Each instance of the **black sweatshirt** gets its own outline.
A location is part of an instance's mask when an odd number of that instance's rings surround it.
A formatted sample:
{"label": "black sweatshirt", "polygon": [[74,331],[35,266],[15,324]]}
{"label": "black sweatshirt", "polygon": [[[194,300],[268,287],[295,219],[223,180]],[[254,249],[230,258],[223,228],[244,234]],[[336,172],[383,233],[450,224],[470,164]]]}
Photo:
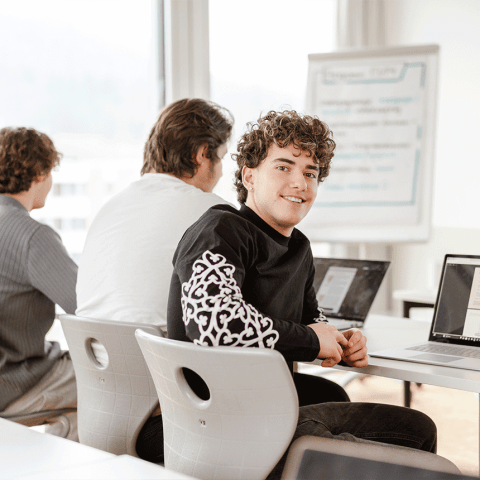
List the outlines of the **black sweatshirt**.
{"label": "black sweatshirt", "polygon": [[292,369],[292,361],[313,361],[321,348],[315,332],[306,326],[314,322],[319,317],[318,306],[313,286],[314,270],[313,259],[309,241],[300,231],[294,229],[290,237],[285,237],[271,227],[249,208],[243,205],[239,211],[229,205],[219,205],[209,209],[201,218],[186,231],[178,246],[173,259],[174,270],[170,290],[168,309],[168,337],[207,346],[272,347],[282,353]]}

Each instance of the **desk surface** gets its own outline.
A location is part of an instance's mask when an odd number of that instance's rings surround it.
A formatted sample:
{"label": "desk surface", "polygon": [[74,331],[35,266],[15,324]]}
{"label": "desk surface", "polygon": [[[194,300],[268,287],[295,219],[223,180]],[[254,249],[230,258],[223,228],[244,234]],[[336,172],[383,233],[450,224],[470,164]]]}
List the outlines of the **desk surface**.
{"label": "desk surface", "polygon": [[105,460],[74,466],[64,468],[53,471],[37,473],[17,477],[16,480],[83,480],[88,479],[111,480],[130,480],[134,479],[145,480],[195,480],[194,478],[165,468],[161,466],[141,460],[141,459],[127,455],[121,455]]}
{"label": "desk surface", "polygon": [[89,462],[95,462],[116,457],[109,453],[68,440],[32,430],[22,425],[0,418],[0,479],[14,479],[20,476],[40,472],[47,472],[52,470],[53,465],[58,468],[77,466]]}
{"label": "desk surface", "polygon": [[32,480],[53,479],[82,480],[86,478],[107,480],[114,479],[122,480],[147,479],[194,480],[190,477],[168,470],[161,466],[146,462],[137,458],[126,455],[119,456],[68,440],[48,434],[35,431],[19,424],[0,418],[0,479],[27,479]]}
{"label": "desk surface", "polygon": [[[361,369],[341,366],[335,366],[334,368],[346,371],[351,371],[426,384],[480,393],[480,372],[440,366],[435,366],[402,361],[369,357],[369,366]],[[368,352],[378,351],[388,348],[408,346],[428,341],[430,323],[408,319],[377,315],[371,315],[367,319],[362,330],[367,339]]]}

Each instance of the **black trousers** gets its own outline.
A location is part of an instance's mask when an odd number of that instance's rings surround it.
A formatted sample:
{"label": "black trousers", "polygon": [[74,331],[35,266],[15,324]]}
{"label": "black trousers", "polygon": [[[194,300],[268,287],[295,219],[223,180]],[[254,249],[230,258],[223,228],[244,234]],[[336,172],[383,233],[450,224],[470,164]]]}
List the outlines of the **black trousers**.
{"label": "black trousers", "polygon": [[[300,407],[328,402],[349,402],[350,400],[347,394],[343,388],[337,384],[325,378],[294,372],[294,381],[298,394]],[[142,459],[156,463],[164,462],[163,435],[162,415],[148,418],[138,436],[136,446],[137,453]],[[202,390],[206,387],[202,386],[197,383],[195,390],[199,390],[199,396],[204,399],[209,397],[209,393]]]}
{"label": "black trousers", "polygon": [[[407,447],[432,453],[436,453],[437,437],[437,431],[434,422],[426,415],[421,412],[408,408],[382,404],[366,403],[327,403],[300,407],[299,418],[292,442],[298,438],[307,435],[361,443],[379,442],[400,447]],[[284,455],[269,475],[266,480],[280,480],[288,453],[288,448]]]}

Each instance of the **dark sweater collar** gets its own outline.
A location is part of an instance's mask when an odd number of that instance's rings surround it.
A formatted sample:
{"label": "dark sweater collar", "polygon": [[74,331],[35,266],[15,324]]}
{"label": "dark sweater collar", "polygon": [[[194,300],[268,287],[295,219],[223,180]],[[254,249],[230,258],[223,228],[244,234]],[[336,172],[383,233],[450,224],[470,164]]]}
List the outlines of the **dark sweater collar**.
{"label": "dark sweater collar", "polygon": [[240,206],[240,213],[249,220],[256,226],[269,236],[275,241],[281,245],[288,246],[291,237],[287,237],[281,234],[267,223],[260,217],[251,209],[245,205]]}
{"label": "dark sweater collar", "polygon": [[28,214],[28,210],[17,200],[11,197],[6,195],[0,194],[0,206],[12,207],[17,208],[23,210]]}

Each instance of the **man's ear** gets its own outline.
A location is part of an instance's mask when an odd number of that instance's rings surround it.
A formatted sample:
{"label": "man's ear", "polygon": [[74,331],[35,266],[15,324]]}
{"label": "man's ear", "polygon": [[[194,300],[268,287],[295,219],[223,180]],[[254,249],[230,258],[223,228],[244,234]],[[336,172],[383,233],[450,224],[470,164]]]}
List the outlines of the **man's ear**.
{"label": "man's ear", "polygon": [[208,144],[205,144],[198,148],[196,155],[195,156],[195,160],[198,166],[200,166],[206,161],[210,161],[206,155],[208,150]]}
{"label": "man's ear", "polygon": [[32,185],[37,184],[43,181],[49,175],[47,174],[38,174],[32,181]]}
{"label": "man's ear", "polygon": [[253,188],[253,176],[254,178],[253,170],[252,168],[245,166],[244,166],[242,170],[242,178],[243,184],[248,191],[252,186]]}

